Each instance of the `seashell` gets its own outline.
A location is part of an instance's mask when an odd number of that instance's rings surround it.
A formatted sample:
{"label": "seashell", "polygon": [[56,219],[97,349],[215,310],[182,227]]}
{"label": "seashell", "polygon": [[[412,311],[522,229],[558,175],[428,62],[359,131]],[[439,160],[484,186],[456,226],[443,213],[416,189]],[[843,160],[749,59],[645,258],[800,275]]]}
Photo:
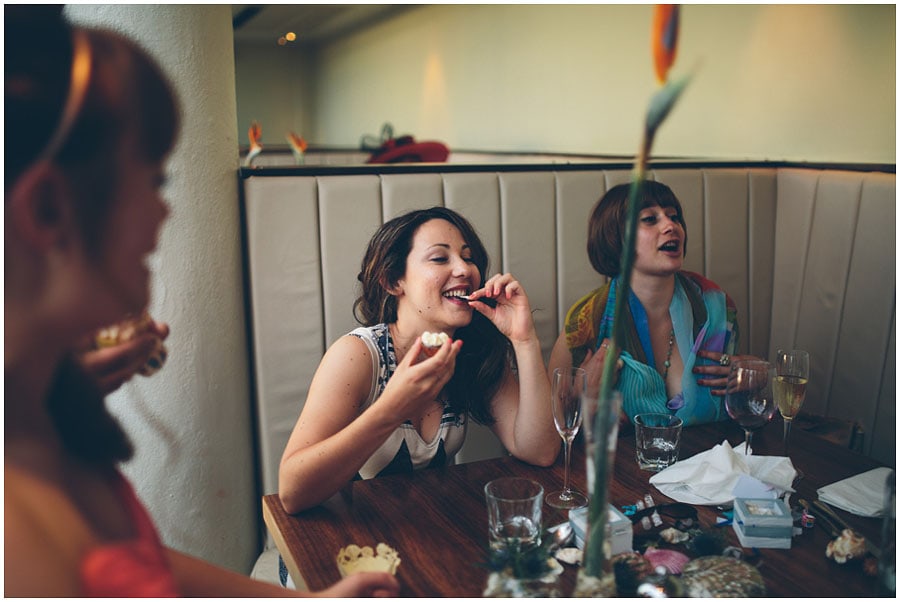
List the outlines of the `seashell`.
{"label": "seashell", "polygon": [[661,531],[659,535],[665,541],[672,544],[680,543],[686,541],[691,537],[686,533],[671,527]]}
{"label": "seashell", "polygon": [[758,570],[748,563],[725,556],[707,556],[695,559],[687,563],[682,570],[682,580],[685,596],[706,598],[719,597],[766,597],[766,591],[764,581]]}
{"label": "seashell", "polygon": [[686,555],[675,550],[649,548],[644,552],[644,556],[654,568],[663,567],[671,574],[681,574],[684,566],[689,562],[690,558]]}
{"label": "seashell", "polygon": [[401,562],[397,551],[383,543],[378,543],[374,551],[370,546],[361,547],[355,544],[351,544],[340,550],[337,557],[338,568],[343,577],[358,572],[388,572],[395,575],[398,566]]}
{"label": "seashell", "polygon": [[642,555],[636,552],[626,552],[617,555],[612,558],[613,568],[615,576],[616,587],[620,596],[634,597],[636,594],[636,589],[649,575],[653,574],[653,568],[650,562]]}
{"label": "seashell", "polygon": [[561,562],[571,565],[578,565],[581,563],[583,556],[583,551],[575,547],[559,548],[554,554],[555,558]]}
{"label": "seashell", "polygon": [[826,550],[826,556],[835,559],[833,560],[841,565],[854,558],[860,558],[866,555],[866,549],[864,537],[849,529],[844,529],[840,536],[828,543]]}

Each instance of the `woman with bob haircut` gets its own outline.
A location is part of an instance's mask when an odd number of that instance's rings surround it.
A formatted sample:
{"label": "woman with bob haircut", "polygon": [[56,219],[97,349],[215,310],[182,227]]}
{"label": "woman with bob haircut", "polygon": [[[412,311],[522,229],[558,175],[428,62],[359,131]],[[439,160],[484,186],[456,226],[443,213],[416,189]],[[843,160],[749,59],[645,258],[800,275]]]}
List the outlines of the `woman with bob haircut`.
{"label": "woman with bob haircut", "polygon": [[[682,418],[685,425],[723,420],[727,417],[722,404],[728,372],[738,340],[735,304],[721,288],[701,275],[682,270],[686,250],[687,232],[681,205],[669,186],[647,179],[641,184],[639,218],[630,294],[623,319],[626,325],[615,386],[623,395],[622,413],[630,420],[638,413],[670,413]],[[582,366],[587,370],[593,391],[598,391],[611,335],[630,184],[622,184],[611,188],[595,205],[589,218],[587,251],[592,267],[611,281],[584,296],[568,310],[564,327],[551,354],[549,369],[566,366]]]}
{"label": "woman with bob haircut", "polygon": [[[464,441],[468,418],[490,426],[508,451],[525,462],[546,467],[554,462],[560,447],[550,412],[548,380],[527,297],[520,283],[507,273],[485,278],[489,257],[470,222],[450,209],[437,207],[409,212],[386,222],[371,238],[358,277],[362,291],[353,308],[361,327],[335,341],[324,356],[311,383],[308,396],[281,460],[278,491],[287,512],[295,513],[323,502],[351,480],[450,464]],[[423,351],[422,334],[428,332],[443,333],[449,337],[432,356]]]}
{"label": "woman with bob haircut", "polygon": [[[145,265],[169,211],[159,192],[164,180],[164,163],[176,140],[179,118],[176,101],[167,81],[151,58],[126,38],[107,31],[69,26],[62,18],[60,6],[6,5],[5,10],[5,253],[4,594],[13,597],[59,597],[282,596],[296,593],[215,566],[164,546],[150,517],[118,466],[132,457],[132,443],[105,405],[103,394],[127,378],[107,362],[108,357],[89,356],[88,369],[110,377],[101,383],[89,376],[74,354],[83,340],[102,327],[143,311],[149,302],[149,271]],[[392,575],[369,573],[349,578],[324,591],[324,596],[398,595],[398,584]]]}

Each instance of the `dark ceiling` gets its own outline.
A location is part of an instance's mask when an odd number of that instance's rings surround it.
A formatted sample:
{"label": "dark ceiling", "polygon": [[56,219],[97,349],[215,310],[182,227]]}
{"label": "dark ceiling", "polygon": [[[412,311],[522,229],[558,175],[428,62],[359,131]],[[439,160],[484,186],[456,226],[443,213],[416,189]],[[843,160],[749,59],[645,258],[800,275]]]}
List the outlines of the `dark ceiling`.
{"label": "dark ceiling", "polygon": [[355,4],[307,4],[303,5],[281,4],[272,5],[232,5],[235,40],[276,44],[279,38],[292,30],[297,36],[296,45],[318,45],[409,9],[414,5]]}

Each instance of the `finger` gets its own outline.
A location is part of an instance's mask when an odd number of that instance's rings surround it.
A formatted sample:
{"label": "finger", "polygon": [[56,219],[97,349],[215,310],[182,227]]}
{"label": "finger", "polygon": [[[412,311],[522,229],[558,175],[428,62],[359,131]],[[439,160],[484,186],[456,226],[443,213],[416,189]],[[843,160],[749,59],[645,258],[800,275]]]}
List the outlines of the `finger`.
{"label": "finger", "polygon": [[149,330],[152,333],[156,335],[159,339],[164,341],[169,335],[170,331],[169,325],[167,323],[153,320],[151,320],[151,324]]}
{"label": "finger", "polygon": [[[416,364],[420,358],[420,355],[424,354],[423,344],[420,337],[417,337],[413,342],[412,346],[401,361],[399,365],[411,366]],[[426,360],[432,358],[426,358]]]}

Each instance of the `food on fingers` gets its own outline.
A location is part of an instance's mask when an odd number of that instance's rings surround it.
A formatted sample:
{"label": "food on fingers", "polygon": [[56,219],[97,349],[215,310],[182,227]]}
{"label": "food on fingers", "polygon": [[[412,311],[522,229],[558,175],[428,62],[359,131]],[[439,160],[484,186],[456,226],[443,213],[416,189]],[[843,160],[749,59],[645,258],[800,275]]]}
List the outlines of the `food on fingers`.
{"label": "food on fingers", "polygon": [[445,342],[450,340],[450,338],[445,332],[434,332],[434,333],[426,331],[421,335],[421,339],[424,353],[429,357],[433,357]]}
{"label": "food on fingers", "polygon": [[[137,317],[131,317],[102,329],[95,335],[94,344],[97,349],[113,347],[131,340],[140,335],[151,331],[153,327],[153,320],[146,311]],[[150,376],[161,369],[167,359],[167,350],[162,340],[158,337],[154,336],[155,345],[147,361],[137,372],[144,376]]]}

